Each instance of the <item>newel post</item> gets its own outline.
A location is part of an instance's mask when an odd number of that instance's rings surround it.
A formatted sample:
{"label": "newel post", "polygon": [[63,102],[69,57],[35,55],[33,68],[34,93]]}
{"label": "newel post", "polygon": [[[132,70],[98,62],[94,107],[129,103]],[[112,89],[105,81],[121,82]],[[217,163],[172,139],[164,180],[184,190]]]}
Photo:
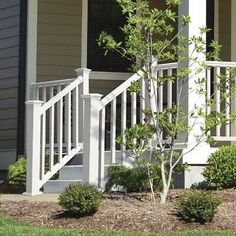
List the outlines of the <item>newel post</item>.
{"label": "newel post", "polygon": [[99,169],[99,110],[100,100],[103,95],[97,94],[88,94],[82,96],[84,103],[84,113],[83,144],[83,182],[87,183],[91,185],[98,186],[99,176],[98,167]]}
{"label": "newel post", "polygon": [[75,69],[75,71],[78,77],[81,76],[83,77],[83,82],[81,86],[79,86],[79,121],[79,142],[83,142],[83,125],[84,103],[82,98],[80,97],[83,95],[89,94],[89,77],[91,70],[86,68],[77,68],[79,69]]}
{"label": "newel post", "polygon": [[26,104],[27,134],[27,144],[26,148],[27,148],[26,152],[27,158],[27,167],[26,188],[26,192],[23,194],[32,196],[40,194],[42,193],[39,190],[41,186],[40,181],[40,143],[41,121],[41,114],[40,116],[41,107],[43,103],[43,101],[27,101]]}

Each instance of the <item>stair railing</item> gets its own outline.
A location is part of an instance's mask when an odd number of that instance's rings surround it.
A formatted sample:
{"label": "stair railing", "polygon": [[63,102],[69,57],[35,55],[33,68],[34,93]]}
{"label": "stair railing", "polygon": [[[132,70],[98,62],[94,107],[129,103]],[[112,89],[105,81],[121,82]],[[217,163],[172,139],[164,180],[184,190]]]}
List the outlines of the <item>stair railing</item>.
{"label": "stair railing", "polygon": [[[26,101],[27,115],[27,173],[26,194],[31,195],[36,195],[40,193],[40,188],[73,157],[82,149],[83,129],[83,116],[84,110],[83,103],[81,96],[89,93],[88,88],[90,70],[86,69],[77,69],[76,72],[78,77],[75,79],[70,81],[65,87],[61,89],[62,83],[57,81],[44,83],[45,84],[34,85],[34,89],[36,90],[36,99],[40,96],[39,88],[42,90],[41,97],[45,99],[46,102],[38,100]],[[49,87],[51,92],[51,96],[48,101],[46,94],[46,88]],[[58,89],[56,95],[52,94],[55,87]]]}
{"label": "stair railing", "polygon": [[[83,175],[84,173],[83,180],[91,184],[98,185],[103,188],[104,187],[105,167],[106,164],[122,164],[126,157],[125,146],[121,145],[119,148],[116,142],[117,136],[124,136],[125,129],[139,123],[143,123],[145,118],[143,112],[143,111],[147,106],[143,98],[148,97],[142,71],[139,71],[124,82],[101,100],[102,95],[98,94],[91,94],[87,96],[84,96],[85,112],[87,119],[85,119],[85,133],[90,132],[90,135],[84,138],[83,169],[84,167]],[[159,95],[157,99],[162,110],[164,106],[172,107],[174,96],[173,92],[175,88],[172,82],[170,82],[165,86],[161,87],[157,93],[154,94]],[[159,77],[162,77],[166,75],[171,76],[177,69],[178,63],[169,63],[167,64],[158,65],[155,70]],[[133,82],[140,81],[141,89],[141,94],[140,96],[135,93],[131,93],[128,91]],[[157,91],[157,86],[155,83],[153,89]],[[167,93],[167,97],[163,95]]]}

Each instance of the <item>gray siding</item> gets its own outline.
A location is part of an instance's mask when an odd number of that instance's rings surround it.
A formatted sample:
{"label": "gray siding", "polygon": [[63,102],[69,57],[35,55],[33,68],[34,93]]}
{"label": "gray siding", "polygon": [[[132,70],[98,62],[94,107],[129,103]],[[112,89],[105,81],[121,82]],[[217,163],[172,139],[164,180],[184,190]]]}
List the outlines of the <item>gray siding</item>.
{"label": "gray siding", "polygon": [[17,115],[18,93],[18,75],[19,53],[19,39],[20,17],[20,0],[1,0],[0,3],[0,151],[11,149],[16,149],[17,127]]}

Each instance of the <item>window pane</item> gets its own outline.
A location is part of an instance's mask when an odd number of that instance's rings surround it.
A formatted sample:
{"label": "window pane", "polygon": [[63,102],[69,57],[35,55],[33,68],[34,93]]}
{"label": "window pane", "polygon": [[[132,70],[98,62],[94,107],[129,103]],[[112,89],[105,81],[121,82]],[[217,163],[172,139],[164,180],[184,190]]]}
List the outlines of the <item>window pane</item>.
{"label": "window pane", "polygon": [[126,59],[121,57],[118,53],[113,52],[109,52],[105,57],[104,55],[104,50],[97,45],[97,40],[101,31],[105,31],[113,36],[116,40],[120,41],[124,40],[124,36],[120,28],[122,26],[125,24],[125,17],[121,13],[121,9],[116,0],[89,0],[88,3],[88,49],[88,56],[87,60],[88,68],[97,71],[105,71],[122,72],[126,71],[130,64]]}

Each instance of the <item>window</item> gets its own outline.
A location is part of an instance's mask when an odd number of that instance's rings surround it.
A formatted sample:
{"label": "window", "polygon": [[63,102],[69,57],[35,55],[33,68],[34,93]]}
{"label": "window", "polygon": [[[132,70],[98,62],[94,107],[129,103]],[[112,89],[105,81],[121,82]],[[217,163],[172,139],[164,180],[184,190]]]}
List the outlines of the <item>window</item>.
{"label": "window", "polygon": [[88,0],[88,34],[87,63],[87,67],[95,71],[125,72],[126,72],[128,67],[130,67],[130,62],[119,54],[115,52],[109,52],[105,57],[104,50],[97,45],[97,40],[101,31],[105,31],[112,35],[116,40],[120,41],[124,41],[124,36],[120,28],[125,24],[125,17],[121,14],[121,9],[116,0]]}

